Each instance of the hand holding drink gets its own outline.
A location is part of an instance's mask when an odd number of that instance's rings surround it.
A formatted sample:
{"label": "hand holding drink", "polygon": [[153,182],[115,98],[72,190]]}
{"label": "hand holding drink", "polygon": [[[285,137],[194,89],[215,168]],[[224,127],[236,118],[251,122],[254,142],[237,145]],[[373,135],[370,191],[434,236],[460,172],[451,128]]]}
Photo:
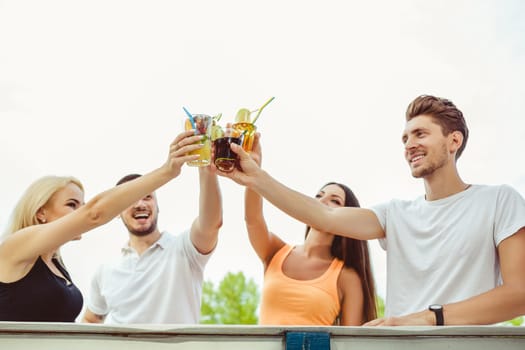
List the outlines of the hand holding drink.
{"label": "hand holding drink", "polygon": [[[218,168],[218,175],[229,178],[239,184],[250,187],[255,186],[264,175],[264,171],[260,167],[262,155],[261,153],[260,138],[260,134],[253,130],[253,140],[249,142],[244,141],[241,145],[234,143],[230,143],[230,148],[237,157],[237,166],[233,166],[229,172],[222,171]],[[236,117],[236,122],[244,122],[253,125],[259,116],[263,108],[271,102],[274,98],[272,97],[260,108],[254,111],[240,112],[237,114],[246,113],[245,115],[250,115],[250,117]],[[255,118],[251,119],[251,112],[259,111]],[[249,146],[252,148],[247,152],[243,147],[243,145]],[[243,138],[249,132],[243,132]],[[215,147],[215,154],[217,154],[217,150]]]}
{"label": "hand holding drink", "polygon": [[224,129],[218,125],[214,125],[212,131],[212,138],[214,150],[214,163],[217,169],[223,172],[232,172],[237,165],[238,167],[238,155],[231,150],[231,143],[241,145],[243,137],[241,131],[232,127],[229,123]]}
{"label": "hand holding drink", "polygon": [[232,179],[235,182],[244,186],[251,186],[263,172],[261,168],[261,159],[260,134],[256,133],[254,138],[253,149],[251,153],[247,153],[240,145],[233,143],[231,145],[232,152],[236,154],[237,160],[237,165],[230,172],[218,171],[218,175]]}
{"label": "hand holding drink", "polygon": [[[255,136],[257,129],[255,123],[262,111],[274,98],[273,96],[259,108],[253,111],[243,108],[238,111],[232,126],[229,122],[225,128],[223,128],[217,124],[222,114],[212,117],[205,114],[191,114],[184,106],[183,109],[187,116],[184,122],[185,131],[194,130],[195,135],[202,135],[202,138],[197,142],[202,144],[201,148],[189,152],[188,155],[198,155],[199,159],[188,161],[188,166],[206,166],[210,164],[211,160],[211,143],[213,143],[215,153],[213,161],[218,170],[225,172],[229,172],[233,171],[235,167],[240,168],[237,154],[231,151],[230,145],[233,143],[241,145],[244,150],[249,153],[253,150]],[[256,112],[258,112],[253,119],[251,115]]]}

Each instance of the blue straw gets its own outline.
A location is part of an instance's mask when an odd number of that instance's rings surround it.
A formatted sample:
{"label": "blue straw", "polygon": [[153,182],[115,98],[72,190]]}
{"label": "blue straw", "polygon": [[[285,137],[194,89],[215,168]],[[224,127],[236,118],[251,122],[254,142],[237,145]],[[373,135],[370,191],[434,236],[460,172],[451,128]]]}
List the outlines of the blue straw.
{"label": "blue straw", "polygon": [[192,128],[195,129],[196,129],[196,126],[195,121],[192,114],[184,107],[182,107],[184,111],[187,115],[188,116],[190,121],[192,125]]}

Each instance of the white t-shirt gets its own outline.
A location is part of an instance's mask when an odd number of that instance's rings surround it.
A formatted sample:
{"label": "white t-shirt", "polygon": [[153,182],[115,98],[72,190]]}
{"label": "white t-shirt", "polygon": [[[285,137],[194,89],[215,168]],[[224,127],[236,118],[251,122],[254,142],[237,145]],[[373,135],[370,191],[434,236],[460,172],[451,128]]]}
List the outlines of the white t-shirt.
{"label": "white t-shirt", "polygon": [[88,310],[100,315],[107,315],[105,323],[115,324],[148,323],[195,324],[199,322],[203,276],[204,267],[212,253],[204,255],[198,252],[190,240],[189,230],[181,234],[176,236],[166,233],[162,233],[161,238],[140,256],[136,251],[128,246],[122,249],[122,257],[117,261],[102,265],[97,271],[92,281],[87,303]]}
{"label": "white t-shirt", "polygon": [[385,316],[400,316],[415,312],[426,310],[432,303],[445,304],[464,300],[492,289],[501,283],[497,246],[504,240],[525,226],[525,201],[518,192],[506,185],[498,186],[473,185],[469,189],[440,200],[426,201],[423,196],[413,201],[394,200],[372,207],[386,234],[386,238],[380,240],[380,244],[387,252],[387,290]]}

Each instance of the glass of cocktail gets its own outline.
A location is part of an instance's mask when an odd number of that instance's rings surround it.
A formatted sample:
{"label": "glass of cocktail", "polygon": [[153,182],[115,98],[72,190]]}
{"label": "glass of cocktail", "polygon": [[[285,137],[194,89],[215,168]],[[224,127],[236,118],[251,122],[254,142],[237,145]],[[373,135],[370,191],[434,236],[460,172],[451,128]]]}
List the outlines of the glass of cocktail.
{"label": "glass of cocktail", "polygon": [[193,122],[189,117],[185,119],[184,124],[184,130],[195,130],[195,135],[203,135],[203,138],[199,142],[204,145],[199,149],[189,152],[190,155],[199,155],[199,159],[186,163],[190,166],[206,166],[210,164],[211,160],[211,130],[213,117],[203,114],[192,114]]}
{"label": "glass of cocktail", "polygon": [[235,118],[235,123],[231,126],[235,129],[238,130],[242,133],[243,137],[242,148],[247,152],[252,152],[254,138],[257,128],[253,123],[251,119],[251,113],[248,109],[244,109],[244,108],[239,110]]}
{"label": "glass of cocktail", "polygon": [[235,143],[241,145],[243,140],[242,131],[229,125],[224,128],[217,125],[213,127],[212,137],[214,152],[214,163],[217,168],[218,169],[223,172],[232,172],[237,165],[238,167],[238,155],[231,150],[230,143]]}
{"label": "glass of cocktail", "polygon": [[[259,108],[253,111],[251,111],[245,108],[240,109],[237,113],[233,127],[234,128],[242,132],[243,139],[242,146],[247,153],[252,151],[255,134],[257,130],[255,123],[262,111],[274,98],[274,96],[267,101]],[[256,116],[252,118],[252,112],[257,112]]]}

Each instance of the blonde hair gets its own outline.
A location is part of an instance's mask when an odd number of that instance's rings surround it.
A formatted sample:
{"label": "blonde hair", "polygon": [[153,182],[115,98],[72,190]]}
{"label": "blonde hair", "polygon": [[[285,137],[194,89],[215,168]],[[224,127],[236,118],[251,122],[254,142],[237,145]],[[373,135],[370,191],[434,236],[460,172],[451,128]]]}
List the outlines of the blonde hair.
{"label": "blonde hair", "polygon": [[33,182],[26,190],[16,205],[11,215],[9,222],[5,231],[4,236],[14,233],[26,227],[38,224],[37,214],[38,210],[44,206],[55,193],[71,183],[75,184],[83,191],[85,191],[80,181],[74,177],[68,176],[44,176]]}

